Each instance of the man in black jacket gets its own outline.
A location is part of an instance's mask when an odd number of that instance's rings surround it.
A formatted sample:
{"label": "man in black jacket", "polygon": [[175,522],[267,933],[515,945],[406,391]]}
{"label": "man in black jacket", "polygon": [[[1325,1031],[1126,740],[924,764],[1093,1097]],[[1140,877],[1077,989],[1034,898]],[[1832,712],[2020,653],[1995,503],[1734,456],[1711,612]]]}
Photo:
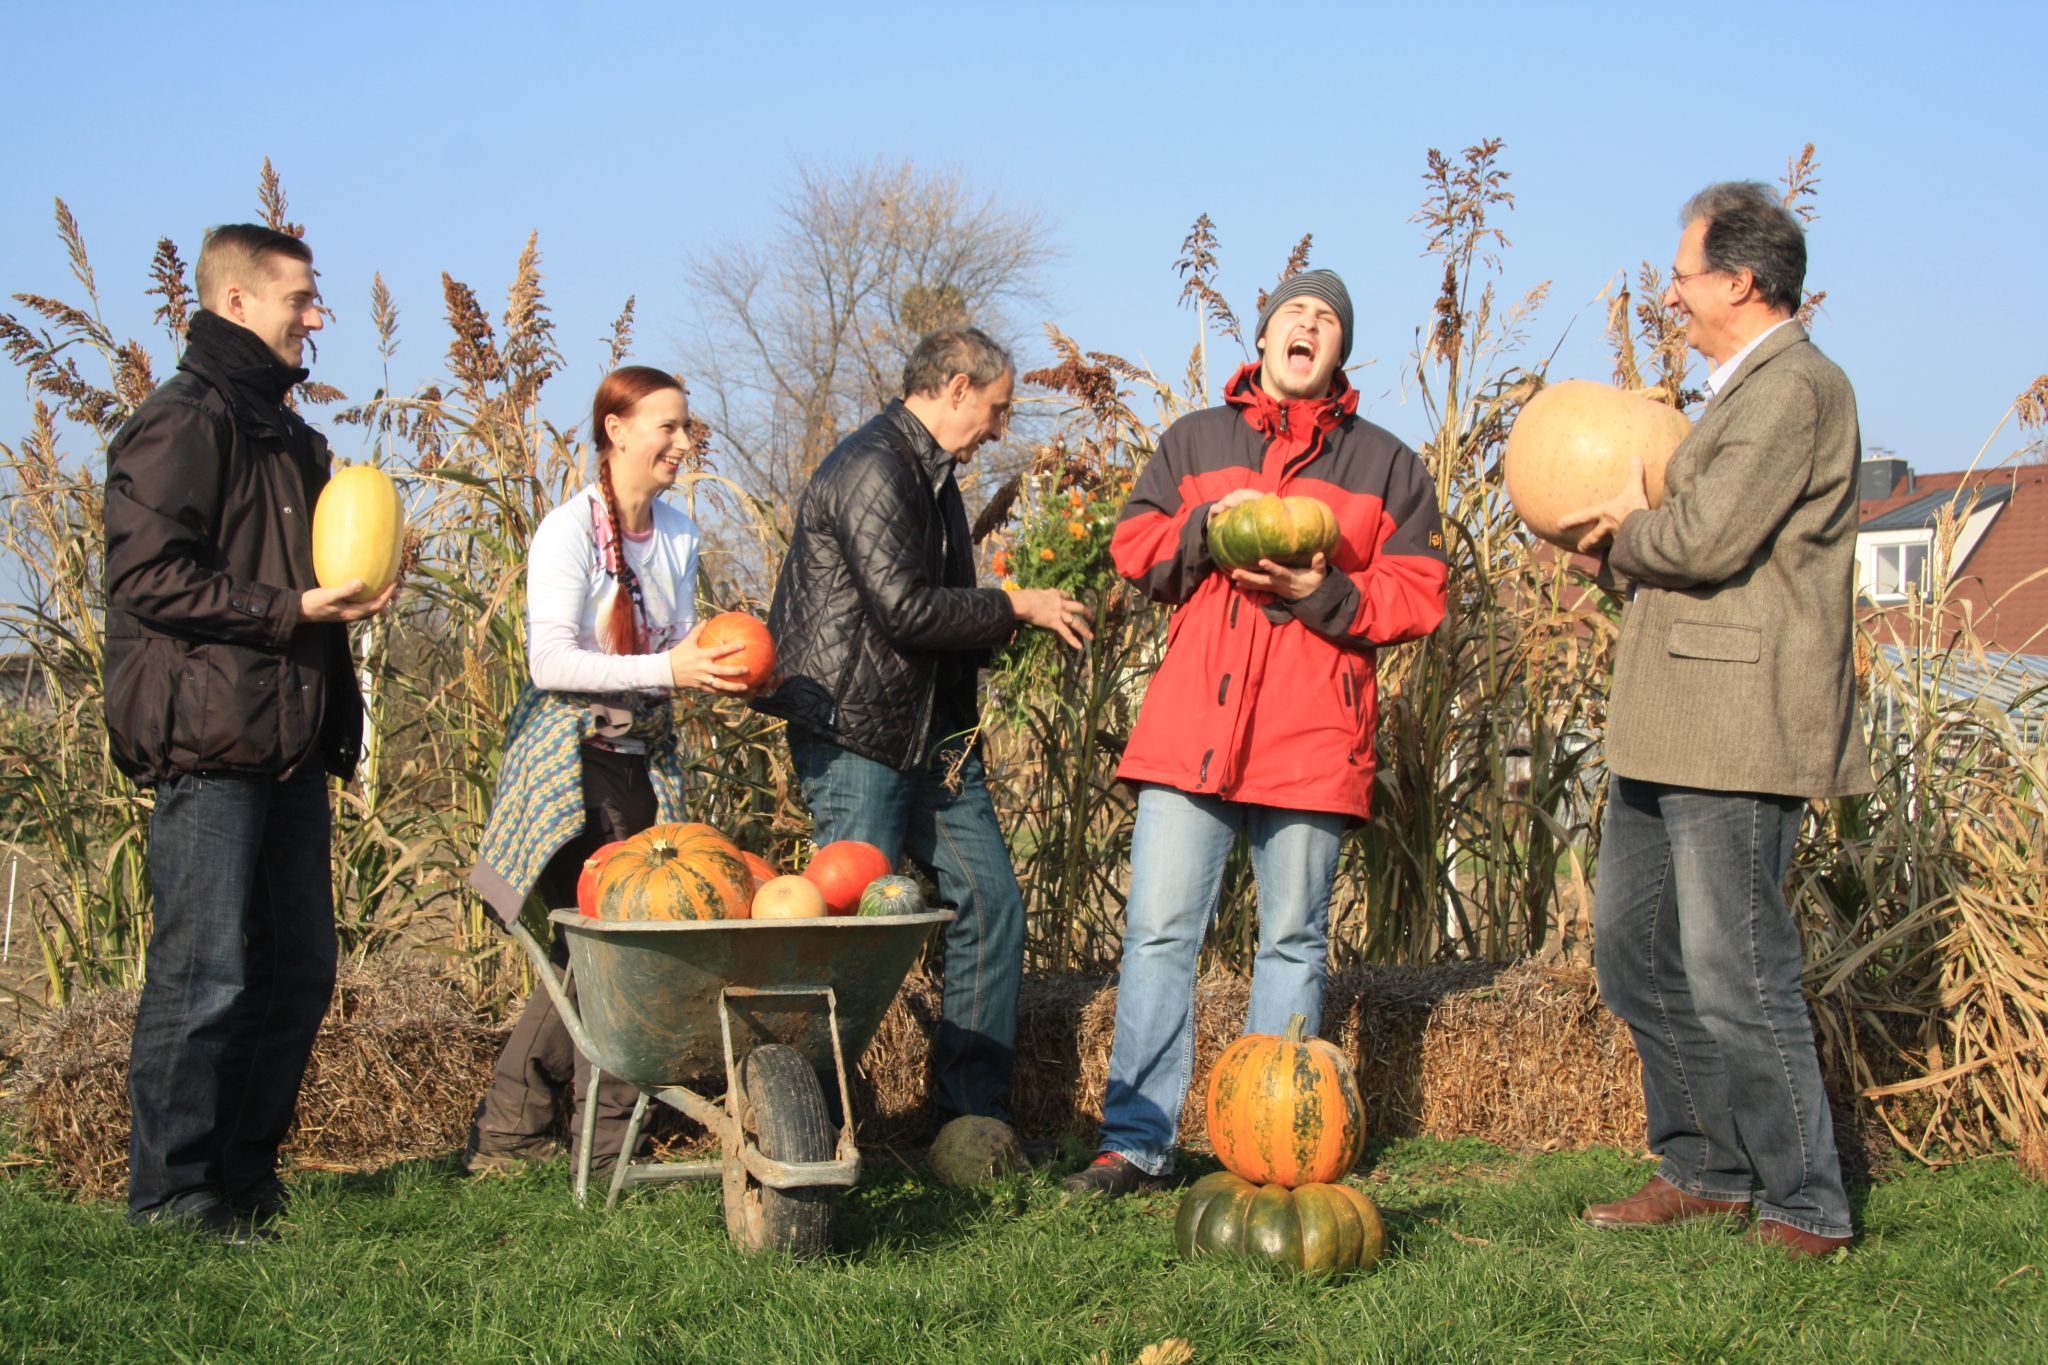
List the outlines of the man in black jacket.
{"label": "man in black jacket", "polygon": [[310,250],[296,238],[255,225],[228,225],[208,234],[196,270],[201,310],[192,319],[178,373],[148,397],[109,445],[105,499],[106,573],[105,712],[116,763],[155,794],[148,844],[154,921],[131,1052],[130,1218],[178,1224],[223,1240],[244,1241],[284,1207],[275,1163],[318,1028],[331,999],[336,964],[327,775],[350,777],[361,749],[362,712],[344,624],[382,612],[397,586],[364,603],[350,603],[361,582],[320,589],[312,571],[310,515],[330,472],[328,444],[287,405],[308,335],[323,325]]}
{"label": "man in black jacket", "polygon": [[946,933],[942,1016],[932,1050],[935,1105],[941,1117],[1003,1115],[1010,1077],[1023,942],[1023,908],[1015,874],[990,801],[976,744],[978,671],[1021,622],[1051,629],[1074,648],[1090,637],[1085,606],[1061,591],[978,589],[964,505],[954,477],[956,466],[1006,429],[1015,375],[1008,352],[976,328],[953,328],[924,336],[906,366],[903,397],[838,444],[817,470],[799,502],[793,539],[779,576],[770,615],[783,683],[755,706],[787,720],[791,753],[820,845],[844,838],[872,843],[895,865],[907,851],[959,916]]}

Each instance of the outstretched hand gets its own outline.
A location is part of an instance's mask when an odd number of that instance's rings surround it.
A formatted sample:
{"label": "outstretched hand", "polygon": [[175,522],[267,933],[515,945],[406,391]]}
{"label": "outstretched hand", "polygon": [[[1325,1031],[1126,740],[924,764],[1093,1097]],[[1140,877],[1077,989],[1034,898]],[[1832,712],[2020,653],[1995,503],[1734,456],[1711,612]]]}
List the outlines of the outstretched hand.
{"label": "outstretched hand", "polygon": [[334,587],[304,590],[300,599],[300,617],[302,621],[316,623],[347,623],[365,619],[383,612],[395,598],[399,582],[395,579],[380,595],[365,602],[352,602],[347,600],[366,586],[361,579]]}
{"label": "outstretched hand", "polygon": [[1070,647],[1078,649],[1094,637],[1089,625],[1091,612],[1084,603],[1057,589],[1012,589],[1008,594],[1013,613],[1020,621],[1051,630]]}

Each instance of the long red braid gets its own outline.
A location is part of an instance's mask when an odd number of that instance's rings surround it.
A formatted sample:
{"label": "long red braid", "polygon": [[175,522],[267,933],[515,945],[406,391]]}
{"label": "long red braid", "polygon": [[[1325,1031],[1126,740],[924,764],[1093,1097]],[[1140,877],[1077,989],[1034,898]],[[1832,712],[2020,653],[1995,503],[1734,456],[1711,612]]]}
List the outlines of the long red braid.
{"label": "long red braid", "polygon": [[605,420],[612,416],[626,418],[643,398],[656,391],[684,389],[677,377],[649,366],[626,366],[612,372],[601,381],[593,401],[592,420],[593,439],[599,458],[599,483],[610,528],[609,544],[603,527],[597,528],[597,541],[601,559],[615,584],[612,596],[600,613],[599,635],[606,652],[616,655],[636,655],[646,652],[647,637],[644,598],[639,580],[629,560],[609,456],[613,447]]}

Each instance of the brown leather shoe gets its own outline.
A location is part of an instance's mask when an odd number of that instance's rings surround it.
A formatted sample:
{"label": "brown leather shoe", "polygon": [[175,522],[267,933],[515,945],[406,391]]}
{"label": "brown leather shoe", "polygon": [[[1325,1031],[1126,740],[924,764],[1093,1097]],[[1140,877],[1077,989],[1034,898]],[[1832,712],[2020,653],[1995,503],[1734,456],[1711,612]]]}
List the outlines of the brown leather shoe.
{"label": "brown leather shoe", "polygon": [[1827,1236],[1809,1232],[1774,1219],[1764,1218],[1758,1220],[1746,1235],[1745,1240],[1757,1245],[1778,1246],[1788,1255],[1797,1258],[1822,1258],[1852,1244],[1853,1236]]}
{"label": "brown leather shoe", "polygon": [[1659,1176],[1653,1178],[1638,1192],[1621,1201],[1586,1207],[1582,1219],[1598,1228],[1615,1228],[1664,1225],[1704,1217],[1730,1217],[1740,1220],[1748,1217],[1748,1201],[1719,1201],[1689,1195]]}

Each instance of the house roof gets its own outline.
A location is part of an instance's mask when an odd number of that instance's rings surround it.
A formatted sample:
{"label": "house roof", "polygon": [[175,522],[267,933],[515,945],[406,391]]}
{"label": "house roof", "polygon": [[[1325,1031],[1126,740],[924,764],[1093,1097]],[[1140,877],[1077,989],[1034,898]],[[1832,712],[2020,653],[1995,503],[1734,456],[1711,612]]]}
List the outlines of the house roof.
{"label": "house roof", "polygon": [[1995,508],[1996,514],[1964,561],[1956,567],[1950,603],[1953,614],[1968,613],[1974,621],[1977,635],[1986,648],[2036,655],[2048,650],[2048,573],[2041,572],[2048,564],[2048,465],[2030,464],[1987,471],[1917,475],[1893,497],[1860,503],[1859,532],[1931,526],[1933,514],[1963,489],[1965,502],[1974,491],[1979,509]]}
{"label": "house roof", "polygon": [[1858,530],[1863,532],[1932,529],[1942,508],[1953,504],[1958,516],[1973,508],[1979,509],[2009,501],[2014,491],[2010,484],[2000,483],[1976,488],[1974,504],[1969,493],[1961,493],[1954,487],[1926,493],[1888,511],[1862,520]]}

